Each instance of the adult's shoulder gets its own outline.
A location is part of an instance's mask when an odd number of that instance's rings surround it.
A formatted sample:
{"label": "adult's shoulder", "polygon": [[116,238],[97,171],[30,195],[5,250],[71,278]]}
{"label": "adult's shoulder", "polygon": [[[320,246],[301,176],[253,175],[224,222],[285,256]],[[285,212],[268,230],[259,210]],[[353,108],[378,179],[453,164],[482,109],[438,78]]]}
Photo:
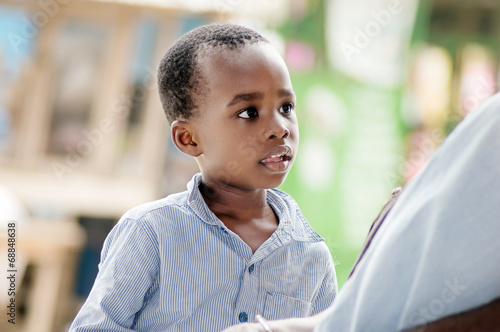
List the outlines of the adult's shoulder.
{"label": "adult's shoulder", "polygon": [[443,142],[424,169],[409,182],[379,230],[353,275],[343,288],[344,295],[339,297],[332,311],[320,326],[319,330],[330,330],[332,325],[341,330],[406,330],[435,320],[479,307],[499,298],[500,262],[500,243],[497,238],[500,231],[498,204],[500,198],[500,95],[495,95],[470,113]]}

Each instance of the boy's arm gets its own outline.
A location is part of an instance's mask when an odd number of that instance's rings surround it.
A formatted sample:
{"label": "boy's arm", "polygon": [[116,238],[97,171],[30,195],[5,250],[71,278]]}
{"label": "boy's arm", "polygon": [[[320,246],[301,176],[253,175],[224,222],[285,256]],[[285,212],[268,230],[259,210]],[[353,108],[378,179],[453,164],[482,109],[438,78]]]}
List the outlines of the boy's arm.
{"label": "boy's arm", "polygon": [[70,332],[77,332],[102,330],[123,331],[130,331],[136,314],[143,306],[147,299],[148,291],[154,283],[158,269],[158,258],[157,247],[154,243],[155,239],[151,231],[146,229],[135,220],[124,219],[116,225],[106,240],[103,248],[99,272],[89,296],[70,327]]}

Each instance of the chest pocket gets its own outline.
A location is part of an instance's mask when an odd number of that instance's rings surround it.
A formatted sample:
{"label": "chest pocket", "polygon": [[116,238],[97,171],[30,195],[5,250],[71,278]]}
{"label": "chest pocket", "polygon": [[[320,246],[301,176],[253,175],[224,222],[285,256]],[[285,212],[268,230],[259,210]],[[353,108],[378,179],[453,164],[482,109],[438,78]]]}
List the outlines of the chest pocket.
{"label": "chest pocket", "polygon": [[309,316],[312,311],[313,307],[311,303],[309,302],[293,298],[285,295],[269,292],[267,292],[265,302],[263,317],[269,320],[283,319],[287,318],[298,317],[305,317]]}

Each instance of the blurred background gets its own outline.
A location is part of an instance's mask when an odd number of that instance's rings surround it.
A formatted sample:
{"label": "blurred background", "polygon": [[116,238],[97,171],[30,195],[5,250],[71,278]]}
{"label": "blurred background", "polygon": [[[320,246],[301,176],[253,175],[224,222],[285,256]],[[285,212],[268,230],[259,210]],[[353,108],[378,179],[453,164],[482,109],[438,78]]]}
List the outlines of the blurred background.
{"label": "blurred background", "polygon": [[[301,140],[298,158],[282,189],[294,196],[312,226],[325,238],[336,264],[340,288],[344,283],[371,223],[395,187],[402,186],[423,168],[433,152],[454,127],[483,100],[497,91],[500,24],[500,2],[491,0],[195,0],[0,0],[0,244],[2,273],[15,268],[16,325],[7,323],[10,280],[1,277],[0,299],[3,310],[0,331],[66,331],[93,284],[104,238],[122,214],[132,207],[182,190],[197,168],[194,161],[176,151],[171,142],[156,88],[156,69],[160,58],[175,39],[197,26],[212,22],[232,22],[252,27],[270,39],[288,64],[297,98]],[[15,222],[17,256],[14,267],[7,266],[8,224]]]}

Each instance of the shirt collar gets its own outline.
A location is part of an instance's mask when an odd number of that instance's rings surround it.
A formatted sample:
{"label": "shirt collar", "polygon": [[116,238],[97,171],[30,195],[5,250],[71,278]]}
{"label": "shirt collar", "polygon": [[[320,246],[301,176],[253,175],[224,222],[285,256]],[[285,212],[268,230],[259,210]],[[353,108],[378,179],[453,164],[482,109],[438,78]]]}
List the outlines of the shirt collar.
{"label": "shirt collar", "polygon": [[[319,242],[324,240],[320,235],[316,233],[308,223],[299,208],[296,202],[292,199],[285,200],[284,197],[289,195],[277,189],[269,189],[267,192],[267,200],[277,215],[280,223],[276,233],[283,242],[289,242],[292,238],[297,241],[306,242]],[[210,209],[204,200],[199,189],[202,178],[201,173],[196,173],[187,185],[188,195],[188,204],[197,216],[205,223],[213,225],[219,225],[222,223]]]}
{"label": "shirt collar", "polygon": [[196,173],[193,177],[187,184],[188,196],[188,204],[194,212],[203,222],[214,225],[219,225],[220,221],[216,216],[209,208],[205,202],[203,198],[199,189],[200,184],[202,179],[201,173]]}
{"label": "shirt collar", "polygon": [[271,205],[278,216],[280,223],[279,227],[277,231],[281,231],[297,241],[304,242],[320,242],[325,240],[317,232],[313,230],[302,213],[298,205],[290,195],[278,189],[269,189],[267,192],[267,202]]}

